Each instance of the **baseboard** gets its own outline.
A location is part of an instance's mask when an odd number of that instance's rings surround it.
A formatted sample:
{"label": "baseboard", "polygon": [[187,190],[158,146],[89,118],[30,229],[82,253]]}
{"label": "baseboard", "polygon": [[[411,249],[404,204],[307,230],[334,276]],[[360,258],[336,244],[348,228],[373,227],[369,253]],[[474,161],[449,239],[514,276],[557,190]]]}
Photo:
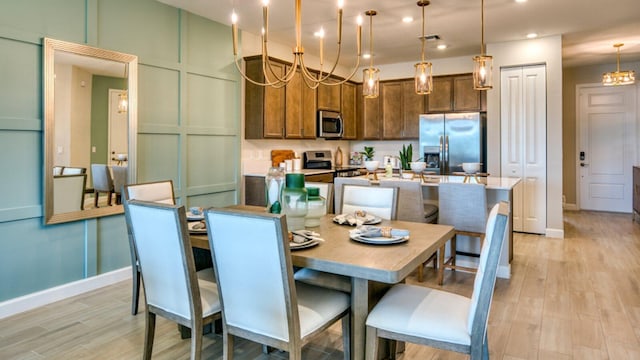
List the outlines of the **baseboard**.
{"label": "baseboard", "polygon": [[579,209],[577,205],[578,204],[570,204],[566,203],[564,204],[563,205],[563,209],[569,211],[578,211]]}
{"label": "baseboard", "polygon": [[0,319],[15,315],[42,306],[110,285],[131,278],[131,266],[127,267],[89,278],[76,281],[52,288],[5,301],[0,303]]}
{"label": "baseboard", "polygon": [[[473,268],[478,268],[478,259],[473,258],[469,258],[461,256],[456,256],[456,265]],[[499,278],[510,279],[511,275],[511,264],[503,265],[499,264],[497,270],[496,276]],[[475,259],[475,261],[469,260],[471,259]],[[465,271],[463,270],[455,270],[458,271]]]}
{"label": "baseboard", "polygon": [[560,239],[564,238],[564,230],[562,229],[555,229],[547,228],[545,231],[545,236],[551,238],[560,238]]}

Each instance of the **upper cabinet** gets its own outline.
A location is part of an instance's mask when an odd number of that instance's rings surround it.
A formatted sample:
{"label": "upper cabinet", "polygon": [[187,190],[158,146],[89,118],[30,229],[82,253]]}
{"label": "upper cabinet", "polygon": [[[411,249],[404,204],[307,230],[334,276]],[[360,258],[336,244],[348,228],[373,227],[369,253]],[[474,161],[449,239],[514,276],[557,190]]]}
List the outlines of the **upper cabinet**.
{"label": "upper cabinet", "polygon": [[341,109],[340,109],[343,121],[344,130],[343,135],[343,139],[348,140],[353,140],[357,138],[357,132],[356,128],[357,118],[357,103],[356,105],[357,93],[356,84],[348,82],[341,84]]}
{"label": "upper cabinet", "polygon": [[427,107],[427,112],[431,113],[446,112],[481,111],[486,111],[486,105],[485,94],[481,91],[473,90],[473,79],[472,74],[461,74],[463,75],[443,76],[438,76],[433,78],[433,92],[428,96]]}
{"label": "upper cabinet", "polygon": [[360,83],[357,87],[357,99],[358,109],[362,109],[358,113],[360,114],[358,124],[358,138],[367,140],[371,139],[373,140],[380,139],[380,120],[381,114],[380,97],[372,98],[364,98],[362,91],[362,86]]}
{"label": "upper cabinet", "polygon": [[[276,88],[269,86],[260,86],[245,80],[245,139],[252,139],[275,138],[284,138],[285,112],[285,88]],[[264,77],[262,69],[262,62],[260,57],[246,58],[246,75],[250,78],[264,83]],[[283,76],[285,72],[285,64],[275,61],[271,61],[272,67],[278,76]]]}
{"label": "upper cabinet", "polygon": [[[328,85],[320,84],[317,89],[317,105],[318,109],[323,110],[327,110],[340,111],[341,107],[341,85]],[[332,80],[337,82],[341,80],[338,79],[332,79]]]}
{"label": "upper cabinet", "polygon": [[285,103],[286,107],[285,112],[285,137],[293,139],[312,139],[316,137],[316,89],[309,88],[304,82],[300,70],[297,70],[292,80],[287,84],[285,89],[286,99]]}
{"label": "upper cabinet", "polygon": [[419,115],[425,112],[425,96],[416,94],[414,90],[414,83],[413,79],[399,81],[387,82],[381,84],[382,127],[382,139],[418,139]]}

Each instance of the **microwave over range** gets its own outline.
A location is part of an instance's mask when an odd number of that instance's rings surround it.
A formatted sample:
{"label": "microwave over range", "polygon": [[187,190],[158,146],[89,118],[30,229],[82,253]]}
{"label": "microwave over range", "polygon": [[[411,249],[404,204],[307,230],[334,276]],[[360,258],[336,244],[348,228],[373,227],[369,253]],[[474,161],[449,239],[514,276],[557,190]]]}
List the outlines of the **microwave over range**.
{"label": "microwave over range", "polygon": [[340,113],[335,111],[319,110],[317,116],[317,137],[332,139],[341,138],[343,135],[343,121]]}

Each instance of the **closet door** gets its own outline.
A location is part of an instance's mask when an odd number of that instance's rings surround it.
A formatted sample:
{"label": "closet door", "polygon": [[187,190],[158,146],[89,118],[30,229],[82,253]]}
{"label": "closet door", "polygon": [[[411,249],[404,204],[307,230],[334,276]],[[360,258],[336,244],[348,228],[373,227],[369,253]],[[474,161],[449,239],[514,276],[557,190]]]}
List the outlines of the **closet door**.
{"label": "closet door", "polygon": [[518,177],[522,179],[521,183],[514,189],[513,198],[513,227],[515,231],[544,234],[546,229],[546,70],[544,65],[503,69],[501,73],[501,171],[503,176]]}

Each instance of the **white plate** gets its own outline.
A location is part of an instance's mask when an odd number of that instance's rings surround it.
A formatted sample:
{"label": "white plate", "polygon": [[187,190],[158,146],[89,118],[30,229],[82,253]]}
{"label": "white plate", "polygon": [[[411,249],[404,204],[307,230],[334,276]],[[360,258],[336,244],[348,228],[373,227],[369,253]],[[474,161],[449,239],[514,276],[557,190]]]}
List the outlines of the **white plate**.
{"label": "white plate", "polygon": [[303,243],[300,243],[290,242],[290,249],[292,250],[296,250],[303,249],[315,246],[319,244],[319,241],[314,240],[310,240]]}
{"label": "white plate", "polygon": [[193,227],[197,224],[199,224],[199,222],[189,222],[188,224],[188,228],[190,233],[199,234],[205,234],[207,233],[207,229],[206,228],[200,229],[194,229]]}
{"label": "white plate", "polygon": [[[369,220],[362,223],[364,225],[373,225],[378,224],[382,222],[382,219],[378,217],[375,217],[371,220]],[[350,224],[348,221],[341,224],[337,221],[336,217],[334,217],[333,220],[336,223],[341,225],[354,226],[358,225],[357,223],[355,224]]]}
{"label": "white plate", "polygon": [[187,220],[190,221],[197,221],[204,220],[204,214],[202,213],[198,215],[195,215],[193,214],[189,211],[187,211],[186,214]]}
{"label": "white plate", "polygon": [[408,238],[403,236],[383,237],[365,237],[357,235],[350,235],[350,238],[355,241],[370,244],[379,244],[383,245],[392,244],[402,243],[408,241]]}

